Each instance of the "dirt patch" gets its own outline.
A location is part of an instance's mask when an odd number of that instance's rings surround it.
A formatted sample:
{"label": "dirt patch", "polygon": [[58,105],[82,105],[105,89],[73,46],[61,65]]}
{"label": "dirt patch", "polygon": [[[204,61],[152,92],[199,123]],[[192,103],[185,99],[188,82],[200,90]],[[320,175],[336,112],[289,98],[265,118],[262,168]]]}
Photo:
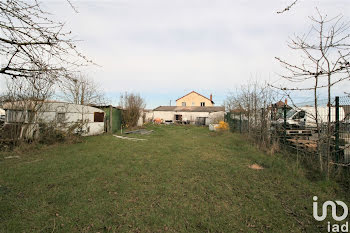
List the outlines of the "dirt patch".
{"label": "dirt patch", "polygon": [[249,168],[256,170],[260,170],[265,169],[263,167],[257,164],[251,164],[253,165],[249,165]]}

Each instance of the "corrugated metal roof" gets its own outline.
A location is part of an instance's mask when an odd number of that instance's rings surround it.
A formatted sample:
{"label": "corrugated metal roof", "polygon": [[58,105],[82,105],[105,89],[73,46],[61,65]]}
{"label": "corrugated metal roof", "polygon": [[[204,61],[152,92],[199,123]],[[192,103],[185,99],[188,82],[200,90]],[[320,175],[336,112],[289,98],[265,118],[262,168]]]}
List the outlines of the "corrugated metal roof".
{"label": "corrugated metal roof", "polygon": [[156,108],[152,111],[167,111],[186,112],[214,112],[225,111],[225,108],[221,106],[207,106],[209,107],[201,106],[160,106]]}

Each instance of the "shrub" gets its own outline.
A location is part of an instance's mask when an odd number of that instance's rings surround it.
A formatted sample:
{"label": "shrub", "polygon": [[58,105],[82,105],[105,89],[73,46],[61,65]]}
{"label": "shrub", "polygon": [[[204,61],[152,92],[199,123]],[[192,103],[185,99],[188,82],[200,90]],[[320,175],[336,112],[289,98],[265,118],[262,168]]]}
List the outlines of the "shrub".
{"label": "shrub", "polygon": [[225,121],[220,121],[218,126],[215,128],[221,131],[225,131],[229,129],[229,127],[228,123],[224,122]]}
{"label": "shrub", "polygon": [[57,142],[61,142],[65,141],[66,135],[65,136],[66,133],[61,130],[57,129],[54,124],[47,124],[41,123],[39,126],[39,143],[46,144],[53,144]]}

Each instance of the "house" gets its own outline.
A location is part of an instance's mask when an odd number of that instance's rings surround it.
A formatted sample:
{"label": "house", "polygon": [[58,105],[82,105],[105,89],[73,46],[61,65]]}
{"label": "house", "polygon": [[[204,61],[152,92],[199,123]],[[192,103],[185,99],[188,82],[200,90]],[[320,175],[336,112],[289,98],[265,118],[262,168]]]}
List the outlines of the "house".
{"label": "house", "polygon": [[208,125],[212,123],[217,123],[221,120],[224,120],[225,112],[225,108],[221,106],[214,106],[214,102],[210,94],[210,99],[194,91],[192,91],[186,95],[176,100],[176,106],[160,106],[152,110],[144,111],[144,116],[145,122],[150,122],[150,121],[166,123],[196,124],[199,125]]}
{"label": "house", "polygon": [[166,123],[167,124],[174,123],[187,124],[208,125],[212,123],[217,123],[222,120],[224,120],[225,112],[225,107],[221,106],[214,106],[214,102],[211,94],[209,99],[208,98],[194,91],[192,91],[186,95],[176,100],[176,106],[160,106],[152,110],[142,109],[141,116],[138,122],[138,127],[148,122]]}
{"label": "house", "polygon": [[192,106],[187,107],[179,106],[160,106],[153,110],[153,120],[161,120],[162,122],[190,124],[204,125],[208,125],[212,123],[217,123],[221,120],[224,120],[225,108],[221,106],[208,106],[210,107]]}
{"label": "house", "polygon": [[79,133],[84,136],[95,135],[100,134],[104,132],[104,124],[105,114],[103,110],[93,107],[84,105],[74,104],[56,101],[17,101],[15,102],[8,102],[3,105],[3,107],[6,112],[5,123],[5,127],[15,127],[19,138],[28,138],[30,139],[38,136],[41,124],[51,124],[60,129],[65,130],[71,129],[75,125],[79,126],[74,129],[74,133]]}
{"label": "house", "polygon": [[287,100],[286,98],[285,102],[281,101],[281,100],[270,106],[269,110],[271,110],[271,119],[276,120],[280,118],[283,118],[284,114],[284,109],[285,107],[287,112],[293,108],[287,104]]}
{"label": "house", "polygon": [[284,102],[280,100],[281,101],[276,102],[276,103],[271,105],[272,108],[275,109],[283,109],[285,106],[287,110],[289,110],[293,108],[287,104],[287,100],[284,101],[286,102]]}
{"label": "house", "polygon": [[204,107],[206,106],[211,107],[209,106],[214,106],[214,103],[212,99],[212,95],[210,95],[210,98],[208,98],[194,91],[191,92],[182,97],[177,99],[176,102],[176,106],[180,106],[184,107],[189,106],[200,106]]}

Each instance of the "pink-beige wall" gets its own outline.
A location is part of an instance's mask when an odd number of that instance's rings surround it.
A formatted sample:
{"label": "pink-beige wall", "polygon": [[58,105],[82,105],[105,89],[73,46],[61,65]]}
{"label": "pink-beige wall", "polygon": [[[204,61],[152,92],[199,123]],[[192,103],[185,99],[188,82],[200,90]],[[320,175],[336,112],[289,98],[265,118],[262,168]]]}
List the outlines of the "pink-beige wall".
{"label": "pink-beige wall", "polygon": [[202,96],[195,93],[190,93],[190,94],[185,96],[180,99],[179,98],[176,102],[176,106],[182,106],[182,102],[186,102],[186,106],[201,106],[200,102],[205,102],[205,106],[213,106],[212,102],[208,99],[203,97]]}

